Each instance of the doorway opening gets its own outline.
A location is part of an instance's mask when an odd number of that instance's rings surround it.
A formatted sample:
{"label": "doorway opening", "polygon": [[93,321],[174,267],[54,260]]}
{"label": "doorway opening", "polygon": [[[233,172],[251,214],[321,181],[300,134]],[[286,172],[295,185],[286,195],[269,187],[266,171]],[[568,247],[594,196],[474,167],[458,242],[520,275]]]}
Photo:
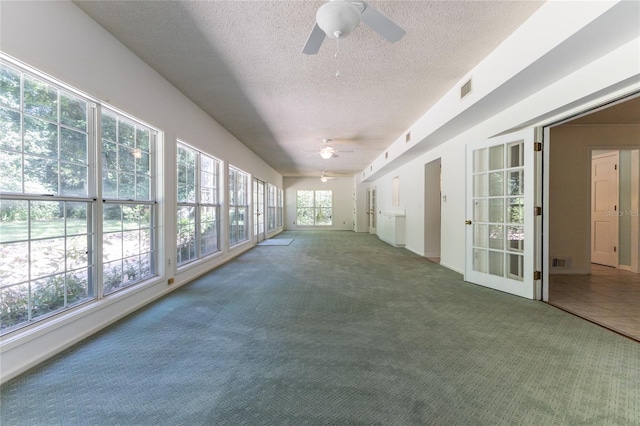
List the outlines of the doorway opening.
{"label": "doorway opening", "polygon": [[640,97],[637,96],[551,127],[545,149],[549,151],[546,171],[548,179],[548,288],[545,292],[545,301],[562,309],[636,340],[640,340],[640,258],[639,250],[640,146]]}
{"label": "doorway opening", "polygon": [[436,263],[440,263],[441,253],[441,202],[442,198],[441,189],[441,159],[439,158],[430,162],[425,165],[425,195],[424,200],[425,206],[424,211],[425,217],[424,230],[424,250],[426,258]]}

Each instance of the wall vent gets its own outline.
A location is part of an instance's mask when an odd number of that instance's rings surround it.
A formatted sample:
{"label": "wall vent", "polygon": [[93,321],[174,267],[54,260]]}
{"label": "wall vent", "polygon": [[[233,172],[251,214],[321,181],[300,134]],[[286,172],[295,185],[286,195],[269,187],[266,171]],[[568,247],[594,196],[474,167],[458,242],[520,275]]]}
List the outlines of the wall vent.
{"label": "wall vent", "polygon": [[566,268],[570,265],[570,260],[566,258],[552,258],[551,266],[555,268]]}
{"label": "wall vent", "polygon": [[464,98],[467,95],[471,92],[472,88],[472,81],[470,78],[468,81],[461,86],[460,93],[460,99]]}

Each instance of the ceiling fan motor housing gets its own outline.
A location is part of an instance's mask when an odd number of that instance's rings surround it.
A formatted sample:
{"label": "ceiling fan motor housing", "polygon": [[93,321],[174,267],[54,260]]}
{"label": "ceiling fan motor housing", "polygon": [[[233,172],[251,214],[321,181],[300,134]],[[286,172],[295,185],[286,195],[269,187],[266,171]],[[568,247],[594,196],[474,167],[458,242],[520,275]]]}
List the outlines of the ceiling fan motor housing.
{"label": "ceiling fan motor housing", "polygon": [[327,2],[319,8],[316,14],[316,20],[318,25],[325,33],[329,37],[334,39],[343,38],[347,36],[356,28],[360,21],[360,17],[362,9],[359,4],[343,0],[336,0]]}

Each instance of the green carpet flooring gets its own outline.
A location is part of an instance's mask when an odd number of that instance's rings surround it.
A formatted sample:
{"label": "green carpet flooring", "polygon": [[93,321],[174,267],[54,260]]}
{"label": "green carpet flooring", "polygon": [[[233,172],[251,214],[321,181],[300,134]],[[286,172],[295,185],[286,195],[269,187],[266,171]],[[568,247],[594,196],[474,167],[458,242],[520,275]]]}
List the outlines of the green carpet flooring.
{"label": "green carpet flooring", "polygon": [[346,232],[284,232],[277,237],[295,239],[290,246],[257,247],[2,386],[0,425],[542,425],[640,425],[640,344],[540,302],[530,301],[464,282],[458,274],[403,249],[394,248],[369,235]]}

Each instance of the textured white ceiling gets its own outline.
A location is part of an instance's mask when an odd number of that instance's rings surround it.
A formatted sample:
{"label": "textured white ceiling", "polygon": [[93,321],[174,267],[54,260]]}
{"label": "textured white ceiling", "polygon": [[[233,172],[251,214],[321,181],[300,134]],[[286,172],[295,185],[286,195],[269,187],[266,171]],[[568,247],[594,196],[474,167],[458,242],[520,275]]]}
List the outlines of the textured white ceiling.
{"label": "textured white ceiling", "polygon": [[[315,22],[315,14],[322,1],[143,1],[73,1],[83,10],[274,168],[284,176],[314,176],[325,170],[335,174],[353,175],[366,167],[440,98],[542,5],[541,1],[372,1],[368,2],[408,32],[403,39],[393,45],[362,24],[348,37],[340,41],[338,64],[341,75],[336,77],[335,41],[327,38],[317,55],[303,55],[301,50]],[[323,138],[332,138],[335,149],[349,151],[329,161],[307,152],[321,149]]]}

